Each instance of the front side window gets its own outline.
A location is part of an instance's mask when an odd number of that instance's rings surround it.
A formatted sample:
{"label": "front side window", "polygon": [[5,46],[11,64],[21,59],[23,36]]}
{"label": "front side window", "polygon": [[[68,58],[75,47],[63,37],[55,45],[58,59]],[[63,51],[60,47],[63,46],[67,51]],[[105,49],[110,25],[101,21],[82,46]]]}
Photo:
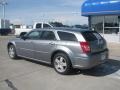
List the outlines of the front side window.
{"label": "front side window", "polygon": [[71,33],[64,32],[58,31],[58,34],[61,40],[66,41],[77,41],[77,39],[75,35]]}
{"label": "front side window", "polygon": [[55,40],[56,38],[55,39],[55,34],[51,31],[43,31],[41,38],[43,40]]}
{"label": "front side window", "polygon": [[31,32],[27,35],[28,39],[40,39],[40,36],[42,32],[34,31]]}

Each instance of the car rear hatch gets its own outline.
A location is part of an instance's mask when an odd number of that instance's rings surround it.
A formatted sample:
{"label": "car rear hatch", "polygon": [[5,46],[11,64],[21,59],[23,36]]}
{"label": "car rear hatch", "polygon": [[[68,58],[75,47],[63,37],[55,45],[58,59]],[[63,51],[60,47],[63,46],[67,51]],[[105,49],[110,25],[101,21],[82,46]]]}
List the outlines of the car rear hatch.
{"label": "car rear hatch", "polygon": [[93,53],[97,53],[103,51],[107,49],[106,41],[105,40],[100,34],[95,31],[85,31],[83,32],[82,33],[82,34],[85,39],[89,44],[90,48],[90,52]]}

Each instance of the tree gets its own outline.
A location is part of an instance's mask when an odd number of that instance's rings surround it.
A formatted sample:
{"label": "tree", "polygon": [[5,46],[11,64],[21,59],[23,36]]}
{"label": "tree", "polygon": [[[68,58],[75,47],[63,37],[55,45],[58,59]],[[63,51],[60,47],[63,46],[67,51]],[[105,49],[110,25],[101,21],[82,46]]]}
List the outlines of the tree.
{"label": "tree", "polygon": [[88,29],[88,25],[84,24],[85,25],[75,25],[72,27],[76,28],[87,29]]}
{"label": "tree", "polygon": [[52,26],[57,27],[64,27],[64,25],[60,22],[49,22]]}

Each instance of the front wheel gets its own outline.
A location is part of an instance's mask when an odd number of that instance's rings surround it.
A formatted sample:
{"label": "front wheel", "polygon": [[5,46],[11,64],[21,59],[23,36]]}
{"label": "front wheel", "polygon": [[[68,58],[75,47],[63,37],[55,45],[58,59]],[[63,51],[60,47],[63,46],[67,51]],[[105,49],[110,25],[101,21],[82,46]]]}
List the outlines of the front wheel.
{"label": "front wheel", "polygon": [[17,59],[18,58],[16,53],[16,49],[15,49],[14,45],[10,45],[8,48],[8,53],[10,58],[13,59]]}
{"label": "front wheel", "polygon": [[64,74],[65,75],[70,73],[71,69],[71,64],[70,60],[67,55],[62,53],[59,53],[55,55],[53,59],[53,64],[55,71],[61,74]]}

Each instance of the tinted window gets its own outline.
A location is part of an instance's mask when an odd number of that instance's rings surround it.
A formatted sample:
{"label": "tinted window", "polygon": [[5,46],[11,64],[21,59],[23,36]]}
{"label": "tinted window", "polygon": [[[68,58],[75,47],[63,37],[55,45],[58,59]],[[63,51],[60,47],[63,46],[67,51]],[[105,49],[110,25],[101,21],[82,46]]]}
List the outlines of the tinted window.
{"label": "tinted window", "polygon": [[102,37],[100,36],[101,35],[94,31],[84,31],[86,32],[82,32],[82,34],[87,41],[94,41],[100,39],[102,39]]}
{"label": "tinted window", "polygon": [[36,28],[41,28],[41,23],[37,23],[39,24],[36,24]]}
{"label": "tinted window", "polygon": [[41,38],[43,40],[55,40],[55,36],[53,32],[51,31],[43,31]]}
{"label": "tinted window", "polygon": [[40,39],[40,36],[42,32],[34,31],[31,32],[27,35],[28,39]]}
{"label": "tinted window", "polygon": [[18,25],[15,25],[15,28],[20,28],[22,26]]}
{"label": "tinted window", "polygon": [[77,41],[77,39],[74,34],[65,32],[62,32],[58,31],[58,34],[61,40],[68,41]]}
{"label": "tinted window", "polygon": [[47,24],[43,24],[43,27],[45,28],[49,28],[51,27]]}

